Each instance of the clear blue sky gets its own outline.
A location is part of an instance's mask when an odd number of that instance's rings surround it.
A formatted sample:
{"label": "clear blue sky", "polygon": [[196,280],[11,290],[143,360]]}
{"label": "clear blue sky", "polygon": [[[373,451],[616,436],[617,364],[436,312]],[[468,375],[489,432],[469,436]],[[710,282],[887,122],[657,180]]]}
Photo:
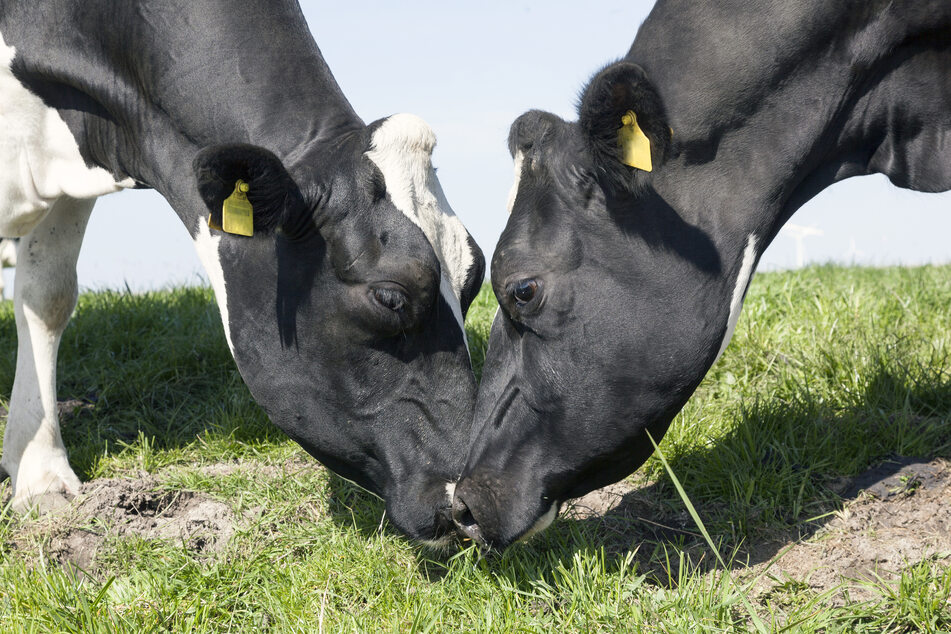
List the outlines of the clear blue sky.
{"label": "clear blue sky", "polygon": [[[333,73],[358,113],[368,122],[397,112],[411,112],[425,118],[439,137],[434,162],[450,202],[489,257],[506,220],[505,203],[512,179],[512,164],[504,143],[511,120],[529,108],[542,108],[573,119],[576,95],[589,76],[603,64],[624,54],[653,2],[631,0],[627,2],[577,1],[463,3],[409,0],[405,2],[302,1],[310,27]],[[824,233],[803,239],[804,261],[837,261],[873,264],[951,262],[951,194],[930,195],[898,190],[879,177],[848,180],[826,191],[797,213],[791,223],[817,228]],[[152,191],[131,191],[104,197],[96,206],[80,259],[79,282],[86,288],[129,287],[138,290],[199,281],[202,273],[187,234],[162,198]],[[765,255],[760,270],[795,266],[795,241],[782,232]]]}

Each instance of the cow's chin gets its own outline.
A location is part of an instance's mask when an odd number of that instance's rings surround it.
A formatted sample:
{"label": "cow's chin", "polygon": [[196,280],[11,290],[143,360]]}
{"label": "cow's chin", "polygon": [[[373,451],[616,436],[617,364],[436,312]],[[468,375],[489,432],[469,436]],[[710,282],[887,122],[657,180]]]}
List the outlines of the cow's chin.
{"label": "cow's chin", "polygon": [[443,550],[449,547],[456,535],[456,529],[452,519],[451,508],[454,485],[441,475],[427,478],[417,478],[416,482],[400,483],[386,496],[386,515],[391,524],[410,539],[433,549]]}
{"label": "cow's chin", "polygon": [[467,475],[458,483],[453,500],[452,516],[459,533],[475,542],[485,550],[500,551],[517,542],[526,540],[546,529],[554,521],[560,507],[560,501],[546,496],[539,497],[530,492],[538,491],[538,487],[501,486],[501,474],[479,471]]}
{"label": "cow's chin", "polygon": [[503,518],[508,522],[515,518],[515,522],[502,526],[493,525],[486,521],[487,528],[483,528],[477,515],[473,514],[466,504],[463,497],[457,497],[453,509],[457,530],[465,540],[471,540],[486,552],[501,552],[513,544],[526,542],[551,526],[560,509],[560,501],[547,502],[547,507],[543,505],[530,512],[515,513],[515,517]]}

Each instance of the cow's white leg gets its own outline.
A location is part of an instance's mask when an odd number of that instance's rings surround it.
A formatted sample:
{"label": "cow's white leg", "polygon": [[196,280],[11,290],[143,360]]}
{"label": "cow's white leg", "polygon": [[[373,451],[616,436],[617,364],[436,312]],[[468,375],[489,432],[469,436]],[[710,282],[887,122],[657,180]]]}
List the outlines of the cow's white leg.
{"label": "cow's white leg", "polygon": [[79,481],[69,464],[59,428],[56,400],[56,365],[59,343],[77,300],[76,264],[83,236],[95,199],[81,200],[62,198],[55,202],[45,219],[20,241],[18,248],[18,266],[14,292],[15,313],[18,337],[17,362],[0,466],[12,479],[14,509],[23,510],[35,504],[42,509],[60,505],[79,490]]}

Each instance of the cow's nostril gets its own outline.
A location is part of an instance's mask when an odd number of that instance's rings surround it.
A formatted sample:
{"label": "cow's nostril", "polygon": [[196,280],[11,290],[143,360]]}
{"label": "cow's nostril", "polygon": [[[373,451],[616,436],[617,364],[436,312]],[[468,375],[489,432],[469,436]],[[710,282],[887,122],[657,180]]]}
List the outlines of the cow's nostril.
{"label": "cow's nostril", "polygon": [[481,545],[485,545],[479,525],[468,506],[458,495],[453,499],[452,514],[454,523],[460,532],[467,537],[472,539]]}
{"label": "cow's nostril", "polygon": [[468,526],[477,524],[467,504],[460,497],[456,497],[453,501],[453,506],[452,511],[453,519],[458,526]]}

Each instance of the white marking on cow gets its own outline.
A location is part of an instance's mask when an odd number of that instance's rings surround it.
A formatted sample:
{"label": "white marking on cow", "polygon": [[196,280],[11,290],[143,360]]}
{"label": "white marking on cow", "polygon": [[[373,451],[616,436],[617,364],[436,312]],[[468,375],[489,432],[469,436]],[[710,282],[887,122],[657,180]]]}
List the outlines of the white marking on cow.
{"label": "white marking on cow", "polygon": [[754,234],[750,234],[743,255],[743,259],[733,292],[727,328],[715,361],[719,359],[728,345],[733,335],[742,307],[746,292],[750,282],[756,257],[756,247],[757,239]]}
{"label": "white marking on cow", "polygon": [[18,344],[16,372],[11,396],[0,466],[11,478],[13,486],[13,505],[22,510],[45,496],[47,504],[64,502],[64,496],[78,494],[79,481],[70,467],[59,429],[56,394],[56,363],[60,339],[75,305],[78,292],[75,267],[88,219],[95,199],[78,200],[64,197],[56,201],[40,223],[21,239],[18,248],[18,268],[14,297]]}
{"label": "white marking on cow", "polygon": [[[421,540],[418,542],[434,550],[444,551],[450,546],[454,539],[454,535],[451,533],[434,540]],[[451,507],[456,485],[456,482],[446,482],[445,489],[449,506]]]}
{"label": "white marking on cow", "polygon": [[460,327],[462,329],[464,342],[468,353],[469,353],[468,341],[464,328],[464,318],[461,307],[461,301],[451,285],[447,275],[442,275],[440,283],[440,294],[444,297]]}
{"label": "white marking on cow", "polygon": [[524,153],[519,149],[514,156],[514,181],[509,193],[507,201],[507,210],[508,214],[511,214],[514,208],[517,196],[525,158]]}
{"label": "white marking on cow", "polygon": [[64,196],[81,199],[92,198],[134,185],[130,178],[117,183],[113,175],[99,167],[88,167],[82,157],[75,139],[57,110],[46,106],[41,99],[25,88],[13,74],[11,65],[16,53],[14,47],[8,46],[0,33],[0,166],[4,167],[0,175],[0,235],[7,237],[24,236],[37,226],[58,199]]}
{"label": "white marking on cow", "polygon": [[539,518],[533,526],[520,537],[518,541],[525,541],[549,527],[554,520],[557,514],[559,505],[557,501],[553,501],[547,512]]}
{"label": "white marking on cow", "polygon": [[431,163],[431,155],[436,143],[435,135],[423,120],[411,114],[397,114],[388,118],[373,133],[367,157],[379,168],[385,179],[387,192],[395,206],[408,218],[421,229],[437,255],[442,269],[441,293],[452,308],[464,336],[461,296],[468,272],[474,261],[469,245],[467,231],[448,203]]}
{"label": "white marking on cow", "polygon": [[47,505],[64,500],[64,496],[78,493],[79,481],[70,466],[60,433],[56,403],[56,362],[61,334],[69,320],[77,298],[76,262],[95,197],[135,185],[130,178],[119,183],[106,169],[87,166],[80,153],[77,142],[57,110],[46,105],[18,81],[11,69],[17,51],[0,36],[0,166],[0,236],[21,237],[17,252],[18,269],[14,292],[18,343],[17,362],[0,466],[12,479],[14,507],[23,508],[45,497]]}
{"label": "white marking on cow", "polygon": [[[451,533],[434,540],[420,540],[420,543],[434,550],[444,551],[450,546],[454,539],[454,534]],[[456,485],[456,482],[446,482],[445,489],[449,506],[451,507]]]}
{"label": "white marking on cow", "polygon": [[220,260],[219,247],[221,236],[211,234],[206,222],[200,219],[198,223],[198,232],[194,238],[194,245],[198,256],[209,278],[217,301],[227,343],[234,357],[234,348],[231,337],[226,287],[223,270]]}

